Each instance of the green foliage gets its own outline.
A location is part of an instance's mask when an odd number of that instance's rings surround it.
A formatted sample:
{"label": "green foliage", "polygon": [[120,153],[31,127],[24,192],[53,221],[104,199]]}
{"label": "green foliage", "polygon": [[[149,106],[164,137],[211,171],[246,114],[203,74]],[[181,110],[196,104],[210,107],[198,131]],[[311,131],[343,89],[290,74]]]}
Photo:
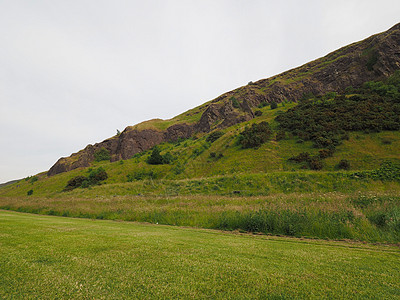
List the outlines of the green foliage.
{"label": "green foliage", "polygon": [[261,102],[258,106],[258,108],[263,108],[269,105],[269,103],[265,101]]}
{"label": "green foliage", "polygon": [[344,159],[342,159],[338,164],[338,169],[349,170],[350,168],[350,162],[348,160]]}
{"label": "green foliage", "polygon": [[33,189],[31,189],[27,191],[27,195],[29,196],[33,194]]}
{"label": "green foliage", "polygon": [[128,175],[127,176],[127,181],[129,182],[141,180],[148,179],[156,179],[158,178],[158,174],[152,170],[143,170],[143,169]]}
{"label": "green foliage", "polygon": [[278,108],[278,104],[275,102],[271,102],[270,104],[270,108],[273,109],[274,109]]}
{"label": "green foliage", "polygon": [[102,148],[98,150],[94,153],[95,161],[97,162],[102,161],[109,160],[111,159],[110,152],[106,149],[103,146]]}
{"label": "green foliage", "polygon": [[232,104],[233,107],[236,108],[240,108],[240,105],[238,101],[235,97],[231,97],[230,100]]}
{"label": "green foliage", "polygon": [[320,154],[318,154],[321,159],[323,159],[333,156],[334,152],[334,150],[332,149],[321,149],[317,152]]}
{"label": "green foliage", "polygon": [[246,127],[239,135],[238,141],[242,148],[255,148],[261,146],[261,145],[269,140],[272,133],[272,131],[268,123],[269,122],[264,121],[260,123],[253,123],[251,127]]}
{"label": "green foliage", "polygon": [[304,162],[308,164],[304,167],[308,166],[311,170],[320,170],[323,168],[323,164],[319,155],[317,156],[311,156],[310,153],[306,152],[302,152],[296,156],[289,158],[289,161],[293,161],[297,163],[302,163]]}
{"label": "green foliage", "polygon": [[286,132],[283,130],[278,130],[278,132],[276,134],[276,141],[278,141],[286,139]]}
{"label": "green foliage", "polygon": [[83,176],[81,175],[74,177],[68,181],[67,185],[65,186],[64,191],[70,191],[74,189],[79,187],[83,188],[87,188],[91,186],[99,184],[102,181],[106,180],[108,177],[108,175],[104,169],[104,168],[100,167],[100,168],[93,170],[94,169],[89,169],[89,175],[87,176]]}
{"label": "green foliage", "polygon": [[223,154],[222,153],[210,152],[209,158],[213,160],[217,160],[222,158],[223,156]]}
{"label": "green foliage", "polygon": [[323,164],[321,160],[318,156],[315,156],[310,159],[308,163],[309,163],[309,168],[312,170],[321,170],[323,168]]}
{"label": "green foliage", "polygon": [[263,111],[257,110],[254,112],[254,115],[257,117],[262,116],[263,113],[261,112]]}
{"label": "green foliage", "polygon": [[95,185],[107,179],[108,177],[108,176],[104,168],[100,167],[100,168],[93,170],[90,171],[89,174],[87,178],[89,183],[89,185]]}
{"label": "green foliage", "polygon": [[172,169],[173,174],[178,175],[183,173],[185,169],[184,165],[182,163],[178,162]]}
{"label": "green foliage", "polygon": [[398,91],[398,79],[399,75],[397,73],[384,82],[368,82],[361,88],[356,91],[357,93],[349,98],[344,95],[336,95],[334,99],[330,99],[333,95],[328,94],[322,97],[306,98],[295,107],[277,116],[276,120],[279,124],[280,129],[289,131],[294,135],[304,140],[309,140],[313,141],[315,147],[333,149],[341,143],[341,140],[350,138],[346,132],[353,131],[378,132],[385,130],[400,130],[400,95]]}
{"label": "green foliage", "polygon": [[34,183],[34,182],[38,181],[38,177],[36,176],[32,176],[30,179],[30,183]]}
{"label": "green foliage", "polygon": [[168,164],[172,162],[173,158],[173,156],[168,151],[165,155],[161,155],[160,151],[161,152],[159,147],[158,146],[154,146],[151,155],[148,157],[147,162],[148,164],[155,165]]}
{"label": "green foliage", "polygon": [[65,188],[64,187],[64,191],[69,191],[82,186],[82,183],[87,180],[87,177],[83,176],[76,176],[69,180]]}
{"label": "green foliage", "polygon": [[212,143],[224,135],[225,134],[221,131],[214,131],[208,135],[206,139],[206,142],[211,143]]}
{"label": "green foliage", "polygon": [[395,163],[390,161],[386,161],[381,164],[380,168],[370,171],[362,171],[354,173],[351,176],[354,178],[367,178],[375,180],[390,181],[400,181],[400,163]]}

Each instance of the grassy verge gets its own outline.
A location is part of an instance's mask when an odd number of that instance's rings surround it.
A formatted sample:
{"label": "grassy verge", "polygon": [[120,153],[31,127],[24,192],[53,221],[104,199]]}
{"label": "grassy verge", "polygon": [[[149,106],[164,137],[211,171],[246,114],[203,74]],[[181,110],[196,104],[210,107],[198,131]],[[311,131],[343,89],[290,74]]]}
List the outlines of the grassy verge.
{"label": "grassy verge", "polygon": [[254,196],[250,197],[232,196],[192,195],[182,196],[99,196],[95,198],[88,197],[84,198],[80,197],[44,198],[27,196],[19,198],[11,197],[0,197],[0,208],[17,211],[61,216],[100,219],[136,221],[172,225],[197,227],[214,229],[235,230],[268,234],[331,239],[349,239],[376,242],[400,243],[400,196],[397,191],[381,193],[354,193],[350,194],[336,193],[307,193],[278,194],[271,196]]}
{"label": "grassy verge", "polygon": [[399,248],[352,243],[316,241],[245,235],[235,235],[210,231],[151,225],[42,216],[0,211],[0,298],[14,298],[19,299],[34,298],[51,299],[60,298],[78,299],[86,298],[109,299],[210,298],[270,299],[283,298],[395,298],[400,296],[399,281],[400,255]]}

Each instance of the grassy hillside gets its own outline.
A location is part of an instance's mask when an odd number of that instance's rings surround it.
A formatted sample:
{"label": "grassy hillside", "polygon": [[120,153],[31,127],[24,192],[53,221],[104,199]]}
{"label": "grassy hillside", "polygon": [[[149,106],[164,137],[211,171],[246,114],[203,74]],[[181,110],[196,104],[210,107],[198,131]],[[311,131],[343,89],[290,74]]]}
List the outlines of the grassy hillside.
{"label": "grassy hillside", "polygon": [[0,262],[0,298],[84,299],[91,298],[100,299],[209,298],[271,299],[282,298],[382,298],[391,299],[400,297],[399,283],[400,253],[397,247],[367,245],[356,243],[318,241],[236,234],[163,226],[42,216],[0,211]]}
{"label": "grassy hillside", "polygon": [[[246,231],[336,239],[347,238],[369,241],[400,242],[399,230],[400,222],[400,72],[383,82],[370,82],[358,89],[349,89],[348,93],[340,95],[332,93],[316,97],[312,95],[304,98],[299,104],[284,102],[276,107],[269,105],[260,105],[253,120],[222,129],[198,135],[188,139],[165,143],[127,159],[110,163],[108,154],[104,153],[88,168],[82,168],[49,177],[43,173],[0,188],[0,208],[30,212],[82,217],[118,219],[222,229],[238,229]],[[287,194],[290,203],[304,197],[310,201],[300,201],[295,205],[288,206],[276,195]],[[366,195],[370,202],[360,206],[356,199],[361,195]],[[87,207],[79,205],[82,199],[91,199]],[[325,193],[340,193],[339,200],[334,196],[325,197]],[[129,198],[130,208],[117,204],[124,201]],[[244,198],[237,202],[227,197]],[[219,207],[211,202],[222,203]]]}

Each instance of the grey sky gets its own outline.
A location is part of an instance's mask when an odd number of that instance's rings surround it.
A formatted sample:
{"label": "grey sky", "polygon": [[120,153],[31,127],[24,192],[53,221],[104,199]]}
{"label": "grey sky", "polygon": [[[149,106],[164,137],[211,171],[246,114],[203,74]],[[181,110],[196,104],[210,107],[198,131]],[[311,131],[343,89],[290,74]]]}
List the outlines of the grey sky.
{"label": "grey sky", "polygon": [[128,126],[153,118],[167,119],[214,98],[223,93],[253,81],[271,76],[325,55],[338,48],[388,29],[400,21],[400,0],[364,1],[294,1],[220,0],[132,1],[71,0],[67,1],[45,0],[0,0],[0,182],[21,178],[48,170],[59,157],[66,156],[83,148],[88,144],[102,141]]}

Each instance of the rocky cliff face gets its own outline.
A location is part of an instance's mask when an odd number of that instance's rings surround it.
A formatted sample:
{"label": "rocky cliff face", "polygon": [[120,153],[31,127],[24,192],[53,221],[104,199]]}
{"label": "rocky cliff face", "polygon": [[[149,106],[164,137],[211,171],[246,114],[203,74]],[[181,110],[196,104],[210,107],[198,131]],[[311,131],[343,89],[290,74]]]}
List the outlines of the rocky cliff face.
{"label": "rocky cliff face", "polygon": [[380,79],[389,76],[400,69],[400,23],[385,32],[374,35],[364,40],[342,48],[329,54],[324,57],[270,78],[260,80],[224,94],[204,105],[199,112],[201,116],[197,122],[191,124],[179,123],[169,126],[166,130],[150,129],[138,129],[134,127],[127,127],[121,134],[94,145],[89,145],[84,149],[66,158],[60,158],[48,172],[49,176],[81,167],[87,167],[94,159],[94,153],[99,149],[104,147],[111,153],[112,161],[129,158],[139,152],[147,150],[160,143],[189,137],[198,132],[209,132],[217,128],[225,128],[254,118],[253,110],[262,102],[281,102],[285,100],[297,101],[306,94],[310,93],[317,95],[332,91],[340,92],[350,86],[357,87],[367,81]]}

